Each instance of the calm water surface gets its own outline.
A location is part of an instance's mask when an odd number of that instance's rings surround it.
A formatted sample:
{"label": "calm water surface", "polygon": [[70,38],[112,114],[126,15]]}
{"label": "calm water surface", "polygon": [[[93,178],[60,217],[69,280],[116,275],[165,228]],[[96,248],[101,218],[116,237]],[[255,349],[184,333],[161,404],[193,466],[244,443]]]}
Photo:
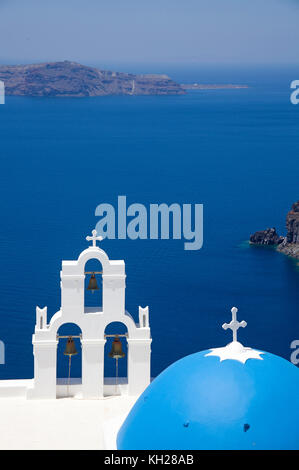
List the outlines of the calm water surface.
{"label": "calm water surface", "polygon": [[[246,345],[270,351],[289,359],[291,341],[299,338],[299,270],[294,261],[269,249],[249,247],[246,242],[253,231],[273,225],[284,234],[285,216],[292,203],[299,198],[299,108],[289,103],[289,81],[298,78],[293,70],[224,70],[215,77],[212,71],[202,70],[202,81],[250,83],[248,90],[201,91],[182,96],[148,97],[126,96],[85,99],[60,99],[7,97],[6,106],[0,106],[1,210],[0,249],[0,337],[6,346],[6,364],[0,367],[0,378],[25,378],[33,375],[32,337],[35,321],[35,306],[47,305],[49,318],[58,310],[60,303],[59,273],[62,259],[75,259],[86,246],[85,237],[96,224],[95,207],[103,201],[117,206],[117,195],[126,195],[128,203],[204,203],[204,247],[198,251],[183,251],[183,241],[161,240],[154,241],[106,240],[101,245],[112,259],[125,259],[127,276],[126,306],[137,321],[138,305],[149,305],[152,334],[152,368],[154,376],[178,358],[202,349],[225,345],[232,337],[221,329],[222,322],[230,321],[230,307],[239,306],[239,320],[246,319],[249,325],[238,337]],[[173,77],[183,81],[201,81],[199,70],[169,70]],[[59,349],[59,376],[67,375],[67,359],[62,356],[62,343]],[[73,358],[73,375],[80,375],[80,359]],[[106,374],[113,374],[113,359],[107,359]],[[125,373],[123,360],[121,374]]]}

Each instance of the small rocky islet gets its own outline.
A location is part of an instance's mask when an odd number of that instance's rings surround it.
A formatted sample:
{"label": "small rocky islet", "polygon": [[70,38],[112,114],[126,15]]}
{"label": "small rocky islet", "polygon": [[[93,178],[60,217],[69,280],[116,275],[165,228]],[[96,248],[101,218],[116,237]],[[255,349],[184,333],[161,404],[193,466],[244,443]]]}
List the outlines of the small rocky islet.
{"label": "small rocky islet", "polygon": [[296,259],[299,259],[299,200],[293,204],[291,209],[288,213],[286,219],[286,224],[287,232],[286,236],[280,236],[277,232],[275,228],[267,228],[266,230],[258,231],[250,236],[250,244],[257,245],[271,246],[275,247],[278,251],[283,253]]}

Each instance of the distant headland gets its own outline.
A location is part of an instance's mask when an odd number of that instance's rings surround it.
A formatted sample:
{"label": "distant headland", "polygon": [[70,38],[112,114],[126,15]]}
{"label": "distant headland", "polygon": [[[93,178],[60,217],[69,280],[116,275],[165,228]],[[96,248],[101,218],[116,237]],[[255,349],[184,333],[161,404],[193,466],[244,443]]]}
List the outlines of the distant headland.
{"label": "distant headland", "polygon": [[281,252],[296,259],[299,259],[299,201],[293,204],[291,209],[288,213],[286,219],[287,235],[284,237],[278,235],[275,228],[269,228],[265,230],[259,231],[250,236],[250,244],[261,245],[276,246],[277,251]]}
{"label": "distant headland", "polygon": [[248,85],[218,84],[202,84],[198,83],[186,84],[179,84],[166,75],[160,74],[135,74],[109,71],[83,65],[69,61],[21,65],[0,65],[0,79],[4,82],[6,95],[23,96],[68,97],[90,97],[112,95],[183,95],[192,90],[202,90],[233,89],[248,88]]}
{"label": "distant headland", "polygon": [[208,84],[192,83],[190,84],[181,84],[181,87],[185,90],[209,90],[228,89],[245,89],[249,88],[248,85],[230,84]]}
{"label": "distant headland", "polygon": [[179,84],[172,80],[166,75],[149,74],[143,75],[107,71],[79,64],[75,62],[64,61],[58,62],[24,65],[0,66],[0,79],[5,83],[5,91],[6,95],[25,96],[79,97],[89,97],[111,95],[184,95],[186,92]]}

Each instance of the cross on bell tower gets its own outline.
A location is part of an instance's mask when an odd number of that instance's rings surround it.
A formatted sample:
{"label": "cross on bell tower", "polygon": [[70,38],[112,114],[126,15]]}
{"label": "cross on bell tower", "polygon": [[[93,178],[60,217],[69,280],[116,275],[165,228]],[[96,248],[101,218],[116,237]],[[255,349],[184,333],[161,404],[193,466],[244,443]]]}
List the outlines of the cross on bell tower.
{"label": "cross on bell tower", "polygon": [[101,236],[97,236],[97,232],[94,228],[94,230],[92,230],[92,236],[87,236],[86,239],[88,241],[92,241],[92,246],[94,247],[98,246],[96,245],[97,241],[102,241],[103,239],[103,237]]}
{"label": "cross on bell tower", "polygon": [[233,331],[233,341],[236,342],[237,342],[237,332],[240,327],[244,328],[247,326],[247,322],[243,320],[244,321],[239,322],[237,319],[237,315],[238,309],[235,307],[234,306],[231,310],[232,316],[232,321],[229,323],[224,323],[221,327],[225,330],[230,329]]}
{"label": "cross on bell tower", "polygon": [[[150,383],[150,372],[151,340],[149,322],[149,309],[139,307],[139,323],[136,323],[126,309],[125,300],[126,277],[124,260],[110,260],[105,251],[97,247],[97,243],[103,239],[94,228],[91,236],[86,237],[87,242],[92,242],[90,246],[82,251],[76,260],[63,260],[60,274],[61,306],[49,323],[47,320],[47,309],[36,308],[36,325],[33,337],[34,355],[34,383],[27,395],[31,398],[55,398],[60,390],[57,385],[57,344],[61,336],[58,331],[61,325],[71,323],[75,324],[81,331],[80,337],[82,352],[81,356],[82,370],[82,378],[80,387],[74,388],[69,374],[66,382],[69,386],[69,396],[73,396],[79,388],[84,399],[91,399],[100,398],[110,393],[110,386],[104,383],[104,371],[105,343],[108,336],[105,332],[108,325],[115,323],[122,323],[127,331],[126,336],[127,346],[127,377],[123,379],[128,386],[124,388],[118,384],[118,392],[137,397]],[[85,287],[86,271],[86,264],[91,260],[97,260],[102,265],[102,306],[88,307],[85,304]],[[97,285],[94,281],[89,283],[88,290],[97,290]],[[74,354],[73,350],[67,349],[66,355]],[[94,276],[95,272],[89,273]],[[66,335],[71,336],[71,332]]]}

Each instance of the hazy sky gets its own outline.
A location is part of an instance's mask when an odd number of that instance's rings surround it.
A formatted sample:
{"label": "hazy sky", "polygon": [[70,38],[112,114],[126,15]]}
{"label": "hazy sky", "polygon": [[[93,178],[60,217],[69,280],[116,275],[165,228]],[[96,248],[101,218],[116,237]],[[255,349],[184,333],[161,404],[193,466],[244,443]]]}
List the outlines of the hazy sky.
{"label": "hazy sky", "polygon": [[299,63],[299,0],[80,0],[0,0],[0,63],[19,63],[66,59],[79,61],[86,64],[115,63],[213,63],[243,64],[252,63]]}

